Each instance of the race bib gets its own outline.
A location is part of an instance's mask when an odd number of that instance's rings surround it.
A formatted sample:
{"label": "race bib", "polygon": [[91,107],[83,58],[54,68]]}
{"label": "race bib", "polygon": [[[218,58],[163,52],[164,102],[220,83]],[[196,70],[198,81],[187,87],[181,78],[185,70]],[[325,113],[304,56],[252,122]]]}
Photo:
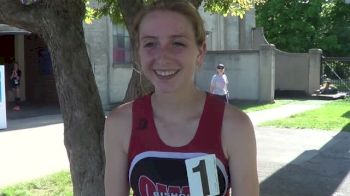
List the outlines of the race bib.
{"label": "race bib", "polygon": [[190,192],[191,195],[200,196],[215,196],[220,194],[216,164],[216,158],[214,154],[209,154],[211,155],[206,155],[198,157],[185,160],[188,182],[189,182]]}

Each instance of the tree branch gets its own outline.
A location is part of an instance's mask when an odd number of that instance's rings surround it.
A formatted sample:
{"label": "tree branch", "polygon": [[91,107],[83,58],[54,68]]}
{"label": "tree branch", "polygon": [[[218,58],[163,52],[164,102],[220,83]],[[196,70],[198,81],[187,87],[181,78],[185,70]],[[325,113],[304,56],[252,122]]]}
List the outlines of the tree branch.
{"label": "tree branch", "polygon": [[38,23],[37,21],[42,17],[43,11],[40,5],[41,0],[34,3],[30,5],[27,5],[21,4],[20,0],[0,0],[0,23],[6,24],[9,25],[27,30],[33,32],[37,32],[38,30]]}
{"label": "tree branch", "polygon": [[0,23],[6,24],[12,26],[20,28],[31,32],[40,34],[40,29],[43,22],[48,21],[53,18],[59,18],[73,20],[77,20],[81,21],[84,16],[85,10],[85,5],[84,0],[49,0],[51,1],[43,0],[39,0],[27,5],[21,3],[20,0],[0,0]]}
{"label": "tree branch", "polygon": [[119,0],[118,3],[124,19],[124,21],[127,27],[131,27],[133,22],[134,17],[136,16],[138,12],[144,5],[142,0],[132,0],[134,1],[126,0]]}

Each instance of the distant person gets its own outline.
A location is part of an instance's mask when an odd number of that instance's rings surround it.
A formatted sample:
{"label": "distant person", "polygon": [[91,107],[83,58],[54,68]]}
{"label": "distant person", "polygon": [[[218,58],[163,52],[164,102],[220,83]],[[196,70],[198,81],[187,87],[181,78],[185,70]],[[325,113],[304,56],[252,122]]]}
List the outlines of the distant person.
{"label": "distant person", "polygon": [[338,92],[338,91],[337,87],[332,84],[331,85],[331,81],[328,77],[320,88],[319,91],[322,94],[337,94]]}
{"label": "distant person", "polygon": [[321,84],[323,84],[327,79],[327,75],[325,74],[324,73],[321,77]]}
{"label": "distant person", "polygon": [[219,97],[226,102],[228,102],[228,81],[227,77],[225,73],[225,68],[224,64],[218,64],[216,68],[217,68],[217,73],[212,76],[210,87],[210,93],[217,95]]}
{"label": "distant person", "polygon": [[13,90],[15,98],[15,105],[13,109],[15,111],[20,111],[20,88],[21,70],[19,69],[19,65],[16,61],[13,65],[12,72],[11,70],[10,83],[11,89]]}

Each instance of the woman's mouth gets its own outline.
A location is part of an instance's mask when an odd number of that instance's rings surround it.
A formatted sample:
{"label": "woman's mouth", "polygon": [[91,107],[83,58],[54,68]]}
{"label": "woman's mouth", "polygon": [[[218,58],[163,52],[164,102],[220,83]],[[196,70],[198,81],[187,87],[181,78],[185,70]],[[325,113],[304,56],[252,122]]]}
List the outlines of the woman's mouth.
{"label": "woman's mouth", "polygon": [[179,71],[180,70],[154,70],[155,73],[159,78],[164,79],[168,79],[176,75]]}

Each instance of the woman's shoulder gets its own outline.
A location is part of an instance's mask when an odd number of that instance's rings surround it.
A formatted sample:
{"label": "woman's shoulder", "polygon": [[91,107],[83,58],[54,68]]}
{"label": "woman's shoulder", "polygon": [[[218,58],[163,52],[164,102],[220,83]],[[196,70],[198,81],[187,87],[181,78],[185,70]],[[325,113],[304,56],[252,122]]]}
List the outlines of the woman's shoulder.
{"label": "woman's shoulder", "polygon": [[121,145],[125,152],[127,152],[130,136],[131,138],[132,120],[132,106],[133,102],[130,102],[123,104],[113,109],[109,115],[108,116],[105,122],[105,129],[104,134],[105,142],[111,141],[109,142],[114,143],[117,145]]}
{"label": "woman's shoulder", "polygon": [[255,142],[255,137],[254,128],[250,119],[249,116],[238,108],[229,104],[226,104],[225,109],[222,127],[222,131],[223,145],[226,153],[231,155],[233,154],[237,154],[239,150],[242,146],[253,145]]}
{"label": "woman's shoulder", "polygon": [[248,115],[244,112],[238,108],[230,104],[226,104],[224,113],[223,122],[223,134],[225,134],[232,137],[238,138],[245,137],[247,133],[248,135],[252,134],[253,130],[253,126],[251,121]]}
{"label": "woman's shoulder", "polygon": [[113,109],[107,117],[106,122],[106,126],[110,126],[109,125],[113,127],[116,124],[124,123],[128,121],[132,122],[131,121],[132,115],[132,109],[133,101],[132,101],[120,105]]}
{"label": "woman's shoulder", "polygon": [[247,114],[237,107],[230,104],[226,104],[225,106],[224,119],[224,123],[228,124],[228,125],[233,127],[250,126],[251,124],[251,122],[249,117]]}

